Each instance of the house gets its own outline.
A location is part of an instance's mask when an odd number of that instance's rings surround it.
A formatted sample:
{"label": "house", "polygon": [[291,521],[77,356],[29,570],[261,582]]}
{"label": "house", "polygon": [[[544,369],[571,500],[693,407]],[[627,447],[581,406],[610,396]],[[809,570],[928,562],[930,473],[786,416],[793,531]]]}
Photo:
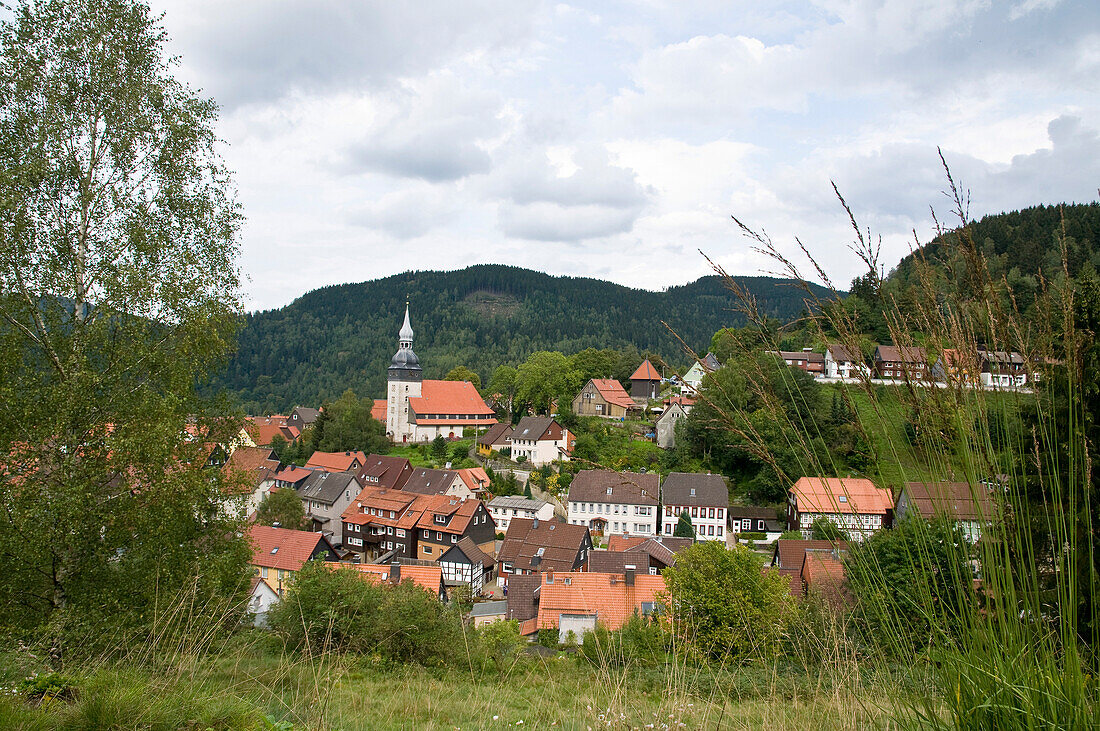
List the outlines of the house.
{"label": "house", "polygon": [[417,559],[436,561],[463,538],[469,537],[478,548],[489,554],[493,553],[495,546],[496,527],[482,501],[444,495],[433,495],[417,504],[424,506],[416,525]]}
{"label": "house", "polygon": [[508,613],[508,600],[499,600],[497,601],[491,601],[475,603],[471,609],[468,615],[474,627],[477,628],[490,623],[507,619]]}
{"label": "house", "polygon": [[440,556],[437,561],[442,570],[445,583],[450,586],[462,584],[469,585],[473,596],[479,596],[483,593],[485,585],[492,580],[496,563],[490,554],[480,549],[471,537],[465,536]]}
{"label": "house", "polygon": [[308,469],[292,465],[281,468],[274,476],[274,486],[280,489],[287,488],[297,491],[301,487],[305,480],[311,476],[315,470],[311,468]]}
{"label": "house", "polygon": [[593,572],[614,573],[624,573],[627,566],[634,566],[641,573],[656,574],[671,566],[675,565],[677,553],[693,544],[692,539],[661,536],[649,538],[637,536],[611,536],[622,540],[609,542],[609,548],[605,550],[595,549],[590,552],[588,570]]}
{"label": "house", "polygon": [[312,425],[317,420],[321,410],[312,408],[298,406],[292,411],[288,419],[288,424],[297,428],[299,432]]}
{"label": "house", "polygon": [[685,512],[689,515],[697,539],[724,541],[729,501],[729,490],[724,477],[715,474],[683,473],[673,472],[666,477],[661,488],[661,500],[663,507],[664,534],[673,534],[680,515]]}
{"label": "house", "polygon": [[655,426],[656,430],[656,440],[659,447],[663,449],[669,449],[675,446],[675,428],[690,412],[691,406],[687,406],[680,402],[675,402],[668,406],[658,419]]}
{"label": "house", "polygon": [[811,348],[805,348],[800,351],[766,351],[767,354],[778,356],[789,366],[793,367],[815,376],[823,376],[825,372],[825,358],[823,354],[814,352]]}
{"label": "house", "polygon": [[447,597],[442,571],[439,566],[408,564],[394,562],[390,564],[357,564],[351,567],[364,579],[373,583],[380,583],[394,585],[402,583],[410,583],[430,593],[441,601],[445,601]]}
{"label": "house", "polygon": [[416,525],[421,515],[421,496],[403,491],[374,487],[365,487],[341,516],[345,547],[366,558],[377,560],[382,556],[416,559]]}
{"label": "house", "polygon": [[358,473],[366,463],[367,455],[361,451],[327,452],[315,451],[307,461],[304,467],[334,472],[347,472]]}
{"label": "house", "polygon": [[229,514],[244,517],[254,513],[275,484],[275,478],[280,462],[272,449],[264,447],[241,447],[232,451],[221,468],[232,481],[225,505]]}
{"label": "house", "polygon": [[246,417],[245,429],[255,446],[271,446],[279,438],[287,442],[294,442],[300,434],[300,430],[290,425],[286,416],[278,415],[264,417]]}
{"label": "house", "polygon": [[513,575],[537,573],[544,571],[579,571],[584,569],[593,544],[587,527],[537,519],[531,520],[515,518],[511,521],[498,555],[499,575],[507,577]]}
{"label": "house", "polygon": [[464,468],[455,470],[465,485],[475,497],[480,498],[487,490],[490,484],[490,479],[484,468],[478,467],[472,468]]}
{"label": "house", "polygon": [[256,525],[252,525],[246,534],[253,550],[251,562],[255,575],[265,582],[281,598],[292,578],[310,560],[337,561],[337,555],[332,543],[324,536],[319,533]]}
{"label": "house", "polygon": [[[538,609],[537,598],[540,592],[541,584],[541,574],[535,573],[525,575],[517,574],[509,576],[508,581],[504,588],[507,604],[507,620],[517,620],[521,626],[521,634],[525,636],[537,631],[537,619]],[[530,623],[526,628],[524,623]]]}
{"label": "house", "polygon": [[537,630],[557,629],[560,643],[572,639],[579,642],[586,632],[592,631],[598,626],[613,630],[620,629],[633,615],[647,616],[657,612],[659,597],[666,589],[663,576],[638,573],[634,567],[628,567],[624,573],[556,572],[543,572],[538,590]]}
{"label": "house", "polygon": [[784,539],[776,540],[773,550],[770,566],[774,568],[786,571],[800,571],[804,562],[804,556],[805,552],[812,549],[821,550],[830,550],[837,549],[843,551],[848,551],[848,543],[843,541]]}
{"label": "house", "polygon": [[985,528],[990,525],[995,515],[996,508],[991,490],[985,483],[972,486],[965,482],[940,482],[936,483],[908,482],[902,487],[895,508],[895,517],[899,520],[912,515],[928,520],[942,517],[950,520],[959,528],[970,543],[976,543]]}
{"label": "house", "polygon": [[411,326],[408,307],[406,307],[404,321],[399,333],[399,347],[387,371],[387,388],[385,421],[388,436],[396,442],[417,442],[430,441],[439,436],[450,439],[463,437],[465,428],[477,429],[489,427],[497,423],[496,414],[484,401],[471,382],[423,380],[422,366],[412,347],[414,332]]}
{"label": "house", "polygon": [[929,377],[927,357],[924,349],[919,347],[878,345],[874,355],[873,375],[879,379],[897,379],[913,381],[922,381]]}
{"label": "house", "polygon": [[337,546],[344,546],[344,534],[341,516],[363,488],[355,474],[348,472],[328,472],[322,469],[316,469],[297,487],[297,493],[302,502],[306,518],[312,521],[312,530],[325,532]]}
{"label": "house", "polygon": [[993,351],[978,349],[978,358],[981,365],[979,377],[981,385],[988,388],[1006,388],[1021,387],[1027,384],[1028,372],[1027,362],[1023,356],[1016,352]]}
{"label": "house", "polygon": [[713,373],[719,369],[721,365],[716,356],[709,352],[701,361],[696,361],[681,379],[682,383],[681,390],[682,394],[695,394],[700,390],[704,377],[709,373]]}
{"label": "house", "polygon": [[777,518],[776,510],[772,508],[748,506],[737,506],[731,505],[728,509],[729,520],[728,524],[730,533],[752,532],[768,534],[765,540],[772,540],[785,531],[785,524]]}
{"label": "house", "polygon": [[477,442],[477,453],[483,457],[489,457],[494,451],[499,452],[511,446],[510,438],[513,432],[511,424],[499,423],[488,428],[485,433],[478,437]]}
{"label": "house", "polygon": [[474,493],[459,474],[453,470],[444,470],[425,468],[414,468],[409,478],[401,489],[406,492],[425,495],[446,495],[466,499],[474,497]]}
{"label": "house", "polygon": [[365,487],[377,487],[385,489],[401,489],[412,475],[413,469],[410,460],[401,457],[372,454],[368,455],[363,466],[359,472],[359,479]]}
{"label": "house", "polygon": [[799,574],[806,596],[818,599],[835,608],[851,603],[845,584],[844,556],[842,551],[836,547],[830,548],[809,548],[803,554],[803,561]]}
{"label": "house", "polygon": [[636,408],[636,404],[618,381],[611,379],[591,379],[574,399],[572,403],[572,410],[578,415],[595,415],[609,418],[624,419],[629,411]]}
{"label": "house", "polygon": [[248,603],[248,612],[252,618],[252,622],[255,627],[267,628],[267,613],[271,607],[279,601],[279,595],[258,575],[251,577],[250,586],[250,593]]}
{"label": "house", "polygon": [[537,519],[544,521],[550,521],[554,515],[554,506],[546,501],[527,498],[520,496],[498,496],[488,503],[488,508],[497,526],[498,531],[507,532],[511,519],[517,517],[530,520]]}
{"label": "house", "polygon": [[511,460],[518,462],[525,462],[534,466],[541,466],[557,461],[568,461],[574,439],[573,435],[552,418],[527,416],[522,418],[513,431],[511,438]]}
{"label": "house", "polygon": [[789,530],[800,530],[807,539],[812,533],[812,523],[819,518],[827,518],[848,534],[852,540],[861,541],[868,535],[884,527],[888,527],[893,511],[892,492],[887,488],[876,487],[870,480],[859,478],[838,478],[802,477],[789,490],[787,521]]}
{"label": "house", "polygon": [[827,379],[849,379],[856,378],[860,374],[869,375],[869,369],[863,364],[858,352],[854,352],[844,345],[836,344],[828,344],[824,356],[824,374]]}
{"label": "house", "polygon": [[656,535],[658,531],[658,507],[660,491],[659,475],[654,474],[619,472],[608,470],[582,470],[576,474],[570,485],[567,503],[567,522],[574,525],[582,525],[598,533],[632,533],[644,535]]}
{"label": "house", "polygon": [[932,366],[930,370],[932,379],[956,385],[977,386],[980,382],[979,374],[981,369],[975,352],[968,352],[957,349],[945,349],[940,357]]}
{"label": "house", "polygon": [[630,396],[635,400],[644,404],[649,400],[658,398],[660,393],[662,380],[660,374],[650,361],[646,358],[630,378],[631,384]]}

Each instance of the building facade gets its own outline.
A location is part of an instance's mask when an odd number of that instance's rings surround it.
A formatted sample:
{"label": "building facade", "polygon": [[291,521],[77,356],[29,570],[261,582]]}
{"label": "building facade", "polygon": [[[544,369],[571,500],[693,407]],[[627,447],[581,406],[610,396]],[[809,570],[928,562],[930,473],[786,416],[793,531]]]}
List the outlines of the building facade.
{"label": "building facade", "polygon": [[680,515],[686,513],[690,518],[697,539],[724,541],[726,536],[727,514],[729,504],[728,489],[725,479],[720,474],[672,473],[665,478],[661,491],[664,535],[673,535]]}
{"label": "building facade", "polygon": [[584,470],[578,472],[571,483],[567,501],[567,522],[574,525],[582,525],[597,533],[629,533],[643,535],[657,535],[660,482],[657,474],[618,472],[607,470]]}

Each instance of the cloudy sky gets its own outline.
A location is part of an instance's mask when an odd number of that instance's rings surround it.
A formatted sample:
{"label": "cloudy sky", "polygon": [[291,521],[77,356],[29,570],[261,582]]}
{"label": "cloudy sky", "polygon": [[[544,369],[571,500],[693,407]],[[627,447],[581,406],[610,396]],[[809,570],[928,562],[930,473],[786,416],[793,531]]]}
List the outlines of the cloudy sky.
{"label": "cloudy sky", "polygon": [[818,0],[814,1],[650,0],[573,4],[512,0],[347,2],[335,0],[153,0],[183,62],[178,74],[220,102],[225,161],[234,169],[247,220],[242,243],[249,309],[275,308],[320,285],[373,279],[412,269],[454,269],[485,262],[513,264],[557,274],[592,276],[653,290],[708,274],[700,249],[734,273],[757,274],[775,269],[736,233],[730,214],[765,230],[788,252],[799,236],[842,287],[859,271],[846,246],[853,237],[828,181],[835,181],[862,223],[884,239],[888,264],[907,252],[914,228],[923,241],[932,233],[930,205],[946,217],[949,209],[936,145],[971,192],[973,216],[1044,202],[1096,200],[1100,183],[1100,4],[1092,0]]}

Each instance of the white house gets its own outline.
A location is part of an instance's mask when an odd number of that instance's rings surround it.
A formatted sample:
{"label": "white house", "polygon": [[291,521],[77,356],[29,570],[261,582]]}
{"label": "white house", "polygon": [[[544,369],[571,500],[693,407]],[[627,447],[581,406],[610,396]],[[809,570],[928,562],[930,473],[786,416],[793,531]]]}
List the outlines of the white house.
{"label": "white house", "polygon": [[547,501],[530,499],[520,496],[497,496],[487,506],[499,532],[507,532],[510,521],[514,518],[521,518],[531,520],[550,521],[554,515],[554,506]]}
{"label": "white house", "polygon": [[970,543],[976,543],[984,530],[994,520],[996,507],[990,486],[983,484],[972,485],[964,482],[947,482],[931,483],[909,482],[902,487],[895,509],[896,519],[901,520],[913,514],[927,520],[943,517],[950,519]]}
{"label": "white house", "polygon": [[267,628],[267,614],[271,606],[279,602],[279,597],[275,590],[270,587],[267,582],[257,576],[251,578],[251,587],[248,605],[248,613],[251,615],[254,627]]}
{"label": "white house", "polygon": [[682,379],[681,390],[682,394],[693,394],[698,392],[705,375],[718,370],[721,366],[716,356],[709,352],[701,361],[696,361],[692,366],[684,375]]}
{"label": "white house", "polygon": [[677,424],[688,415],[693,406],[695,400],[681,397],[672,399],[670,404],[655,423],[657,445],[664,450],[675,446],[675,429]]}
{"label": "white house", "polygon": [[521,419],[514,429],[511,436],[511,459],[518,462],[525,462],[534,466],[541,466],[557,461],[568,461],[572,445],[573,436],[551,417],[532,417],[528,416]]}
{"label": "white house", "polygon": [[828,519],[848,534],[849,538],[855,541],[861,541],[873,532],[885,527],[893,511],[892,492],[887,488],[878,488],[870,480],[859,478],[836,478],[802,477],[789,489],[788,508],[788,530],[801,530],[804,538],[811,538],[813,522],[820,518]]}
{"label": "white house", "polygon": [[724,541],[729,502],[728,489],[725,479],[717,474],[672,473],[665,478],[661,490],[664,534],[672,535],[681,514],[686,512],[689,516],[697,539]]}
{"label": "white house", "polygon": [[629,533],[643,535],[657,535],[660,480],[657,474],[621,472],[606,470],[585,470],[577,473],[570,485],[567,506],[567,522],[576,525],[583,525],[596,532],[609,533]]}
{"label": "white house", "polygon": [[860,373],[869,374],[869,370],[858,357],[855,357],[845,345],[831,344],[826,347],[825,358],[825,377],[832,379],[849,379],[858,377]]}

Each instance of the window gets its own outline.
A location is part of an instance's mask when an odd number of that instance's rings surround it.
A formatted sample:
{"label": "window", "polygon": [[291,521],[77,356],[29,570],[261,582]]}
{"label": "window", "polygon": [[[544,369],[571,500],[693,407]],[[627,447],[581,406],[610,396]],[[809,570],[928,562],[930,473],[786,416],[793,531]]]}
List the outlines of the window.
{"label": "window", "polygon": [[393,527],[392,526],[388,526],[386,530],[387,534],[392,536],[394,531]]}
{"label": "window", "polygon": [[672,508],[670,505],[666,505],[666,516],[672,516]]}
{"label": "window", "polygon": [[390,518],[392,519],[396,518],[396,514],[395,511],[390,511]]}
{"label": "window", "polygon": [[431,554],[432,550],[430,546],[425,545],[424,547],[423,545],[423,553],[426,554]]}
{"label": "window", "polygon": [[717,517],[719,520],[723,519],[724,508],[718,508],[717,513]]}
{"label": "window", "polygon": [[672,533],[672,527],[671,523],[666,523],[665,526],[665,533],[667,534]]}
{"label": "window", "polygon": [[741,526],[742,530],[747,530],[745,531],[751,530],[751,519],[743,519],[741,522]]}
{"label": "window", "polygon": [[430,537],[430,533],[427,529],[422,531],[422,536],[424,539],[428,539]]}
{"label": "window", "polygon": [[691,510],[691,517],[694,518],[698,517],[698,510],[696,507],[692,507]]}
{"label": "window", "polygon": [[405,535],[405,530],[401,529],[396,529],[396,536],[400,538],[404,538],[406,534]]}
{"label": "window", "polygon": [[442,541],[442,534],[441,532],[437,532],[436,534],[437,538],[438,541]]}
{"label": "window", "polygon": [[455,534],[451,534],[450,539],[451,537],[451,542],[452,544],[457,542],[457,537]]}
{"label": "window", "polygon": [[715,518],[715,508],[711,507],[713,508],[709,508],[709,518]]}
{"label": "window", "polygon": [[268,568],[264,567],[263,566],[260,570],[260,574],[261,578],[266,579],[268,578]]}
{"label": "window", "polygon": [[720,537],[723,535],[723,528],[720,524],[717,527],[717,536]]}

